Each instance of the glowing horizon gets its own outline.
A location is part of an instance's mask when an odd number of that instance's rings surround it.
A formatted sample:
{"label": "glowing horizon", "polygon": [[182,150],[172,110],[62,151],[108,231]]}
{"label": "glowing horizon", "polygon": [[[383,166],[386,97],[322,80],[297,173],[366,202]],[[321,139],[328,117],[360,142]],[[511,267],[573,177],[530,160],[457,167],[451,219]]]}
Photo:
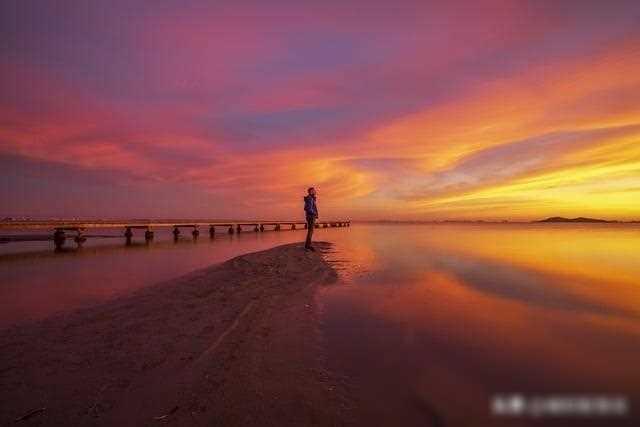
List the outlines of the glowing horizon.
{"label": "glowing horizon", "polygon": [[301,215],[303,191],[310,185],[318,187],[321,215],[356,219],[438,220],[442,219],[533,220],[554,216],[640,220],[640,51],[640,3],[631,1],[597,2],[529,2],[525,1],[437,2],[331,1],[308,5],[290,1],[263,2],[251,1],[230,2],[118,0],[105,5],[71,1],[53,5],[27,1],[0,5],[0,34],[5,42],[0,67],[0,162],[5,178],[0,195],[5,202],[0,215],[263,218],[285,218]]}

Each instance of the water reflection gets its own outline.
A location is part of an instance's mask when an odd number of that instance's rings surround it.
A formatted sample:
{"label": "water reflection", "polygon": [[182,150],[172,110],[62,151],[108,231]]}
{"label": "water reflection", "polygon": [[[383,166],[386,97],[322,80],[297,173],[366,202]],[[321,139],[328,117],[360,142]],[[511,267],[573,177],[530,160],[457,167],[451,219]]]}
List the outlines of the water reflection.
{"label": "water reflection", "polygon": [[[363,231],[339,245],[335,257],[355,256],[357,271],[343,272],[341,285],[324,289],[319,296],[332,362],[337,370],[349,373],[363,400],[358,416],[366,423],[380,425],[502,425],[488,414],[492,394],[516,392],[530,394],[578,393],[627,395],[635,406],[640,402],[640,372],[635,365],[640,358],[640,270],[635,255],[640,247],[640,228],[632,226],[586,227],[490,226],[439,226],[377,228],[374,240]],[[630,417],[625,420],[601,420],[603,426],[638,422]],[[527,424],[527,419],[511,419],[508,425]],[[555,422],[565,426],[566,418]]]}
{"label": "water reflection", "polygon": [[[158,282],[165,281],[238,255],[304,239],[304,232],[287,231],[258,233],[250,232],[232,235],[220,232],[212,239],[208,236],[201,236],[196,240],[187,232],[176,241],[170,230],[157,230],[153,242],[147,244],[142,237],[135,239],[127,246],[121,230],[117,230],[112,238],[91,238],[79,249],[74,248],[54,253],[52,242],[31,242],[2,245],[0,256],[0,297],[3,307],[0,311],[0,328],[30,320],[37,320],[57,313],[84,307],[134,290]],[[348,232],[346,228],[319,230],[317,237],[331,239],[332,235]]]}
{"label": "water reflection", "polygon": [[[451,225],[389,226],[356,224],[348,229],[317,229],[315,237],[336,243],[329,256],[340,273],[341,281],[320,291],[318,297],[331,366],[348,376],[360,403],[357,417],[367,425],[505,425],[489,415],[490,398],[494,393],[562,393],[625,394],[632,400],[632,416],[625,420],[603,419],[601,425],[637,425],[636,414],[640,400],[640,372],[635,365],[640,358],[640,225]],[[171,233],[157,234],[149,246],[142,239],[125,248],[123,239],[89,239],[79,252],[54,254],[50,242],[35,242],[19,253],[0,254],[1,299],[0,326],[84,306],[245,253],[304,239],[304,231],[267,233],[217,234],[213,241],[203,235],[195,241],[187,234],[174,243]],[[527,425],[527,420],[510,419],[507,425]],[[566,419],[559,419],[556,425],[567,425]]]}

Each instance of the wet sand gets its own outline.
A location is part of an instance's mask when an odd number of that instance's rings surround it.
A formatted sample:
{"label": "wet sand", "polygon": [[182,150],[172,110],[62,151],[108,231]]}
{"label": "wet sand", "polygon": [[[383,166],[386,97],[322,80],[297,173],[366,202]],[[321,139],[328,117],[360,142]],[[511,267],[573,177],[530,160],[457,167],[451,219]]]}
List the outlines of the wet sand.
{"label": "wet sand", "polygon": [[[0,332],[0,425],[13,424],[16,420],[25,425],[278,425],[348,425],[353,404],[348,397],[346,384],[326,368],[326,359],[314,298],[316,287],[335,282],[337,275],[320,252],[308,253],[297,243],[241,256],[172,281],[155,285],[100,305],[9,329]],[[328,251],[330,244],[318,243],[318,248]]]}

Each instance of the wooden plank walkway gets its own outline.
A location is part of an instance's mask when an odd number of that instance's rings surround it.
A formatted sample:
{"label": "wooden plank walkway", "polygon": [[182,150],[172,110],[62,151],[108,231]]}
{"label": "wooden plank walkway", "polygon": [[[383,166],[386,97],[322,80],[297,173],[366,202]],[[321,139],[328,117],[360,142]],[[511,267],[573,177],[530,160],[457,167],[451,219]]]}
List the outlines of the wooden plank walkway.
{"label": "wooden plank walkway", "polygon": [[[145,230],[144,237],[146,242],[152,241],[154,237],[154,229],[163,228],[173,228],[174,239],[178,239],[183,228],[191,229],[191,233],[194,239],[200,235],[200,228],[208,228],[210,237],[214,237],[216,233],[216,228],[222,227],[226,229],[228,234],[240,233],[244,231],[265,232],[270,226],[272,231],[281,231],[283,226],[288,226],[290,230],[296,230],[300,225],[302,230],[307,228],[307,223],[303,221],[248,221],[222,222],[202,220],[148,220],[136,219],[119,221],[107,220],[63,220],[41,221],[0,221],[0,230],[45,230],[53,232],[53,241],[56,249],[62,249],[67,238],[72,238],[79,247],[88,239],[84,234],[87,229],[123,228],[127,244],[131,244],[134,235],[133,231],[139,229]],[[344,227],[350,227],[350,220],[333,220],[315,222],[315,228]],[[74,233],[68,236],[68,232]]]}

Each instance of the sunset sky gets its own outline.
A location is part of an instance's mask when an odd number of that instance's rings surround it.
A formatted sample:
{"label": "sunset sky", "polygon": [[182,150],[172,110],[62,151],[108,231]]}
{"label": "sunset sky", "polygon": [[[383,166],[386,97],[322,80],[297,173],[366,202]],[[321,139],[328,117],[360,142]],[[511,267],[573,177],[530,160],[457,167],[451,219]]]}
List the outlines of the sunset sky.
{"label": "sunset sky", "polygon": [[12,0],[0,4],[0,155],[2,216],[119,217],[299,218],[302,214],[302,196],[310,184],[318,188],[321,219],[535,219],[553,215],[640,219],[640,1],[330,1],[200,1],[182,0],[38,1]]}

